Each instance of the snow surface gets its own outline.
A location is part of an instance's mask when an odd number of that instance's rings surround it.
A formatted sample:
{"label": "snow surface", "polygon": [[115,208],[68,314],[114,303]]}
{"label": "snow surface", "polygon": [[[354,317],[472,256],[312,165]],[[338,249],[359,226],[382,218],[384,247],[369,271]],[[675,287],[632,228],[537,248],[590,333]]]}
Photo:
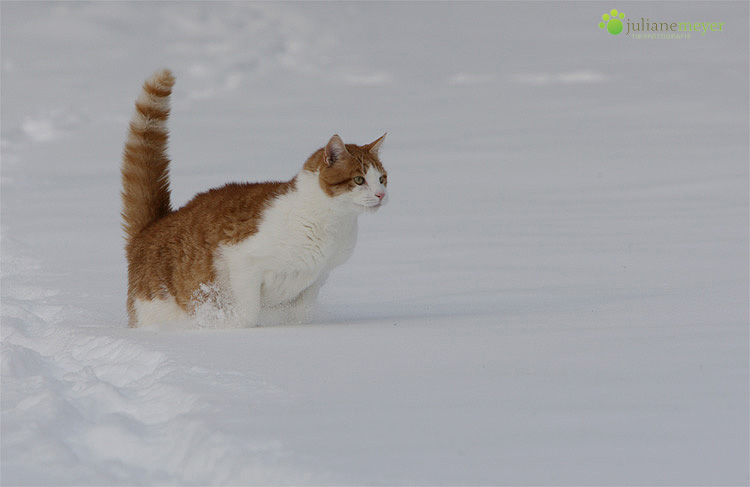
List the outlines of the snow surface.
{"label": "snow surface", "polygon": [[[682,40],[640,40],[608,34],[597,27],[604,3],[53,3],[3,1],[2,8],[2,485],[181,484],[535,484],[748,485],[748,437],[748,2],[617,3],[630,19],[725,22],[725,30]],[[375,215],[360,216],[360,239],[353,258],[330,276],[314,324],[238,330],[130,330],[125,317],[126,270],[119,219],[119,160],[128,119],[143,79],[164,65],[177,73],[171,138],[173,198],[181,205],[196,192],[234,180],[287,179],[297,172],[308,155],[337,132],[350,142],[366,143],[389,131],[382,157],[389,173],[390,204]]]}

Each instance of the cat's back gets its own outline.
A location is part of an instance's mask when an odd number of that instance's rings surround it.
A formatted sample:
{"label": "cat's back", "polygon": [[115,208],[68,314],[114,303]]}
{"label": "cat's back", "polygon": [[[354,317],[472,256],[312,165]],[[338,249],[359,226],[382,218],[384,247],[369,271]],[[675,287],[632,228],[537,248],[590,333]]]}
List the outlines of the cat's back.
{"label": "cat's back", "polygon": [[144,237],[157,237],[164,232],[171,234],[176,232],[184,237],[196,234],[205,244],[236,243],[257,232],[264,211],[273,205],[274,200],[294,189],[294,181],[287,182],[232,183],[197,194],[186,205],[157,222]]}
{"label": "cat's back", "polygon": [[265,210],[271,206],[276,198],[293,190],[294,182],[232,183],[197,194],[186,205],[156,221],[133,239],[128,247],[129,253],[139,256],[138,260],[146,266],[173,266],[183,262],[189,264],[184,273],[189,275],[189,267],[206,269],[201,274],[207,274],[212,266],[213,254],[218,246],[224,244],[234,244],[244,240],[257,232]]}

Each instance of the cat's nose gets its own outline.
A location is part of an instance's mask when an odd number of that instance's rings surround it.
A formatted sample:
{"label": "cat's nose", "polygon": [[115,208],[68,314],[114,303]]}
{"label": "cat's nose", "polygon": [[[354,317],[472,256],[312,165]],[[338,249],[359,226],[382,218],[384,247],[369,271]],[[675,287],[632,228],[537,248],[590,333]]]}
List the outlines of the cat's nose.
{"label": "cat's nose", "polygon": [[375,195],[380,200],[381,200],[385,197],[385,193],[383,192],[376,192]]}

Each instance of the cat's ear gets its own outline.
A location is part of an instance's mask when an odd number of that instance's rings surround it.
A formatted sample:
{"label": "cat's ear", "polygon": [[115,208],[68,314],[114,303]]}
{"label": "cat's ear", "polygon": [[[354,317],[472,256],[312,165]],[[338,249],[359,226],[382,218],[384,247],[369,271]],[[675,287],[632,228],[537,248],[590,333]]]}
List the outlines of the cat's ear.
{"label": "cat's ear", "polygon": [[348,152],[344,143],[338,134],[332,136],[328,143],[324,149],[324,156],[326,164],[330,166],[338,160],[343,155]]}
{"label": "cat's ear", "polygon": [[380,148],[385,139],[385,138],[387,134],[386,132],[385,134],[376,140],[371,143],[367,145],[368,149],[369,152],[377,156]]}

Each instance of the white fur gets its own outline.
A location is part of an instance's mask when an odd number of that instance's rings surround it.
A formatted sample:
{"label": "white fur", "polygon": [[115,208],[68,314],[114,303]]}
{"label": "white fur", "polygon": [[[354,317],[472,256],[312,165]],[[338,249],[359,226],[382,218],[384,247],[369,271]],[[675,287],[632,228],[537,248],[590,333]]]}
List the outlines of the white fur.
{"label": "white fur", "polygon": [[179,307],[175,300],[171,295],[164,299],[156,299],[150,300],[136,299],[134,303],[137,323],[141,324],[162,323],[187,319],[188,316],[183,309]]}
{"label": "white fur", "polygon": [[[367,211],[371,211],[376,210],[387,203],[388,199],[386,188],[379,180],[383,174],[372,165],[365,174],[365,178],[366,184],[356,187],[352,191],[352,196],[356,202],[365,206]],[[381,200],[376,196],[377,192],[385,196]]]}
{"label": "white fur", "polygon": [[385,188],[379,182],[380,172],[371,167],[366,176],[367,183],[350,192],[331,198],[320,187],[317,173],[302,171],[298,176],[295,190],[276,199],[264,213],[257,233],[238,244],[221,246],[215,257],[215,268],[220,286],[228,290],[235,308],[235,315],[245,327],[258,324],[262,310],[283,307],[287,313],[283,321],[305,321],[313,310],[318,293],[330,270],[346,261],[352,255],[357,235],[357,215],[363,211],[376,209],[382,204],[375,192],[385,193]]}

